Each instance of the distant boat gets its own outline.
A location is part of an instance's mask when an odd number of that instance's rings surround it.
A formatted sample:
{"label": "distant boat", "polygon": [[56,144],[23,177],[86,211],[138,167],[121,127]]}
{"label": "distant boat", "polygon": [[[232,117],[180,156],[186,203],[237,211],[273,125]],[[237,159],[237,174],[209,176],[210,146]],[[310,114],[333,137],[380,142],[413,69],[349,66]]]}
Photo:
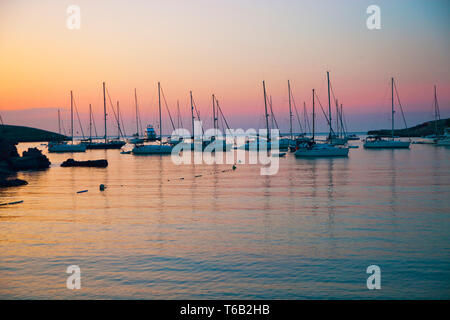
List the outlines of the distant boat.
{"label": "distant boat", "polygon": [[[70,144],[66,142],[49,142],[48,147],[48,151],[51,153],[56,153],[77,152],[85,152],[86,150],[86,146],[82,144],[74,144],[73,133],[73,93],[74,92],[70,91],[71,103],[71,144]],[[59,117],[59,112],[58,115]]]}
{"label": "distant boat", "polygon": [[158,139],[158,138],[154,129],[153,125],[149,124],[146,128],[146,140],[149,141],[157,141]]}
{"label": "distant boat", "polygon": [[[118,138],[116,139],[108,139],[107,136],[107,122],[106,103],[105,82],[103,82],[103,91],[104,113],[104,127],[105,133],[103,142],[98,141],[96,142],[91,139],[89,141],[85,141],[82,143],[86,145],[86,149],[119,149],[127,143],[123,141]],[[118,114],[117,120],[118,124],[119,136],[120,134],[120,115]]]}
{"label": "distant boat", "polygon": [[[315,133],[315,92],[314,88],[312,91],[313,103],[313,113],[312,117],[313,127],[312,140],[299,147],[295,153],[295,156],[301,158],[328,157],[347,157],[349,152],[349,148],[348,147],[327,143],[316,143],[314,139]],[[329,72],[327,72],[328,94],[329,114],[328,112],[329,131],[330,129],[329,136],[331,141],[333,140],[332,135],[331,112],[330,85]]]}
{"label": "distant boat", "polygon": [[[135,97],[135,105],[136,125],[136,133],[134,134],[133,135],[131,139],[128,139],[128,143],[133,144],[139,144],[144,143],[145,139],[144,138],[140,138],[139,131],[140,118],[138,106],[137,96],[136,87],[134,91]],[[141,128],[142,130],[142,125]]]}
{"label": "distant boat", "polygon": [[377,136],[371,136],[366,138],[363,147],[370,149],[401,148],[406,149],[410,147],[410,141],[406,141],[396,140],[394,134],[394,112],[395,114],[394,107],[394,78],[391,78],[391,114],[392,114],[391,118],[392,128],[391,127],[392,137],[388,139]]}
{"label": "distant boat", "polygon": [[351,134],[347,136],[347,140],[351,141],[350,140],[356,141],[354,140],[360,140],[360,136],[359,138],[358,136],[354,134]]}
{"label": "distant boat", "polygon": [[169,154],[172,152],[173,146],[171,145],[165,145],[163,144],[162,135],[162,129],[163,129],[162,125],[161,102],[161,87],[159,81],[158,83],[158,97],[159,113],[160,135],[159,139],[160,143],[159,145],[137,145],[132,149],[132,153],[136,155],[153,155],[158,154],[160,155],[165,154]]}
{"label": "distant boat", "polygon": [[450,128],[446,128],[444,134],[444,136],[440,139],[437,140],[436,145],[439,146],[450,146]]}

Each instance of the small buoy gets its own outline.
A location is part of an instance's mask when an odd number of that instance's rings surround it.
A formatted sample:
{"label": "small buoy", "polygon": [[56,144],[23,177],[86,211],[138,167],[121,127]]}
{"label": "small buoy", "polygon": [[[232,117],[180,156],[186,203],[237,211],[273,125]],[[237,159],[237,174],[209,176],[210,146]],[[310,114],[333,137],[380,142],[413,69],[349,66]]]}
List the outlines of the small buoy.
{"label": "small buoy", "polygon": [[104,184],[100,184],[99,189],[100,191],[104,191],[105,189],[105,185]]}

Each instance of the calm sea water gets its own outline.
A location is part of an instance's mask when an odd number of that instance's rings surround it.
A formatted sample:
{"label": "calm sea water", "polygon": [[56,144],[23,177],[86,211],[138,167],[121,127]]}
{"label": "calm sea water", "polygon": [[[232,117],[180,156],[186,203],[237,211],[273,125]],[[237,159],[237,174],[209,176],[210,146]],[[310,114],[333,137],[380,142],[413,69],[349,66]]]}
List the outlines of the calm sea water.
{"label": "calm sea water", "polygon": [[[73,155],[78,160],[106,158],[110,163],[108,169],[86,168],[62,168],[58,165],[71,154],[50,154],[51,169],[39,172],[24,172],[17,175],[30,183],[26,186],[0,190],[0,202],[23,200],[22,204],[0,207],[0,298],[32,298],[69,299],[73,298],[224,299],[382,298],[450,298],[450,149],[426,145],[412,145],[410,150],[377,150],[351,149],[349,159],[297,159],[291,154],[281,159],[279,174],[272,176],[261,176],[257,165],[239,165],[233,172],[230,165],[174,165],[170,157],[121,155],[117,150],[95,150]],[[366,268],[373,263],[381,268],[381,290],[368,291]],[[66,269],[70,264],[81,267],[81,290],[68,290]],[[31,146],[45,147],[34,144],[20,144],[19,149]],[[106,184],[106,191],[99,192],[99,184]],[[90,191],[80,194],[75,192],[86,189]]]}

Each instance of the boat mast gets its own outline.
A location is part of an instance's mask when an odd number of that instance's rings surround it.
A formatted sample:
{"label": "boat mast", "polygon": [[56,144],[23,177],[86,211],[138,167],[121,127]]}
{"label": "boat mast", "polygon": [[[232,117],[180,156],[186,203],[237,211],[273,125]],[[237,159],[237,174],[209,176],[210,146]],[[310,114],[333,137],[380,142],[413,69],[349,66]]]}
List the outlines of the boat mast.
{"label": "boat mast", "polygon": [[73,132],[73,94],[71,89],[70,93],[71,99],[71,139],[73,145],[73,135],[74,137]]}
{"label": "boat mast", "polygon": [[341,135],[339,124],[339,119],[340,115],[339,112],[340,114],[339,108],[338,99],[335,100],[336,106],[336,134],[337,134],[339,138]]}
{"label": "boat mast", "polygon": [[288,79],[288,86],[289,102],[289,109],[290,131],[290,136],[291,140],[293,139],[292,124],[292,119],[293,113],[292,115],[291,100],[291,93],[290,82]]}
{"label": "boat mast", "polygon": [[314,143],[315,135],[315,89],[312,89],[312,140]]}
{"label": "boat mast", "polygon": [[192,91],[190,91],[190,95],[191,109],[192,126],[192,139],[194,140],[195,136],[194,138],[194,122],[195,118],[194,115],[194,111],[193,100]]}
{"label": "boat mast", "polygon": [[117,101],[117,118],[118,134],[118,138],[116,139],[120,139],[121,130],[120,127],[120,116],[119,101]]}
{"label": "boat mast", "polygon": [[[61,123],[60,114],[60,110],[58,107],[58,133],[61,134]],[[1,117],[0,115],[0,119],[1,121]],[[3,122],[2,120],[1,122]]]}
{"label": "boat mast", "polygon": [[89,105],[89,135],[90,139],[89,137],[90,142],[92,142],[92,108],[90,103]]}
{"label": "boat mast", "polygon": [[437,96],[437,92],[436,85],[434,85],[434,93],[435,111],[435,135],[438,136],[438,120],[440,120],[440,115],[438,103]]}
{"label": "boat mast", "polygon": [[177,100],[177,108],[178,114],[177,125],[179,129],[180,127],[180,121],[181,117],[179,104],[179,100]]}
{"label": "boat mast", "polygon": [[162,124],[161,107],[161,95],[160,82],[158,82],[158,99],[159,111],[159,115],[160,133],[160,145],[162,145]]}
{"label": "boat mast", "polygon": [[139,137],[139,124],[138,113],[138,109],[137,96],[136,87],[134,91],[135,95],[135,103],[136,119],[136,137]]}
{"label": "boat mast", "polygon": [[328,96],[329,114],[329,136],[330,144],[332,141],[332,123],[331,106],[330,89],[330,82],[329,75],[329,71],[327,71],[327,76],[328,92]]}
{"label": "boat mast", "polygon": [[212,95],[212,101],[213,117],[213,122],[214,134],[214,138],[216,134],[216,114],[215,101],[215,97],[213,93]]}
{"label": "boat mast", "polygon": [[267,100],[266,93],[265,82],[263,79],[263,86],[264,96],[265,112],[267,136],[267,140],[268,142],[270,141],[269,134],[269,126],[268,119],[269,117],[267,107]]}
{"label": "boat mast", "polygon": [[107,142],[107,121],[106,104],[105,87],[105,82],[103,82],[103,88],[104,112],[104,129],[105,133],[104,138],[106,144]]}
{"label": "boat mast", "polygon": [[394,107],[394,79],[392,76],[391,81],[391,109],[392,115],[391,119],[392,125],[392,140],[394,140],[394,112],[395,114]]}

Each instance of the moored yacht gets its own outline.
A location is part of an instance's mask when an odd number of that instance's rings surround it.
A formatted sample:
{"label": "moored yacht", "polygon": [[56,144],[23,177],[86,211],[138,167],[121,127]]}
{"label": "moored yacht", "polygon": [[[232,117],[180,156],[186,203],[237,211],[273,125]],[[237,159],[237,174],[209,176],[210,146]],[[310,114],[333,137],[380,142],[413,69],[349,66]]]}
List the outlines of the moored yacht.
{"label": "moored yacht", "polygon": [[132,149],[132,153],[136,155],[158,155],[169,154],[172,152],[173,146],[169,144],[163,144],[162,135],[162,126],[161,103],[161,87],[158,81],[159,112],[160,134],[159,139],[160,143],[159,145],[155,144],[148,145],[138,144]]}
{"label": "moored yacht", "polygon": [[[295,156],[300,158],[317,157],[347,157],[350,149],[346,146],[337,145],[330,143],[316,143],[314,139],[315,131],[315,89],[312,90],[313,102],[312,126],[313,128],[312,136],[312,140],[298,147],[297,151],[295,152]],[[330,89],[330,85],[329,72],[327,72],[328,94],[329,114],[328,112],[329,131],[330,142],[333,140],[332,135],[333,132],[331,124],[331,112]]]}
{"label": "moored yacht", "polygon": [[55,153],[76,152],[85,152],[86,150],[86,146],[82,144],[74,144],[73,131],[73,93],[71,90],[70,94],[71,98],[71,142],[70,144],[66,142],[49,142],[48,147],[48,151],[51,153]]}
{"label": "moored yacht", "polygon": [[395,114],[394,107],[394,78],[391,78],[391,121],[392,125],[391,130],[391,138],[385,138],[378,136],[372,136],[365,139],[364,144],[364,148],[371,149],[383,149],[388,148],[392,149],[397,148],[401,148],[405,149],[410,147],[410,141],[406,141],[396,140],[394,134],[394,112]]}

